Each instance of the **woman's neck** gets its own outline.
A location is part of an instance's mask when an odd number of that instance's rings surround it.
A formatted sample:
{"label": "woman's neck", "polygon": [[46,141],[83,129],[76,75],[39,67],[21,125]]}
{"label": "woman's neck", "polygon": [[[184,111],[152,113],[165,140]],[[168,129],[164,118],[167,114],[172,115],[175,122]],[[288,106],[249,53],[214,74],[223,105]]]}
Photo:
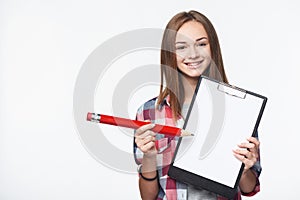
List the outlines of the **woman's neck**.
{"label": "woman's neck", "polygon": [[185,96],[184,103],[190,103],[194,94],[195,89],[197,85],[199,77],[193,78],[195,77],[191,77],[183,76],[182,79],[182,81],[184,89]]}

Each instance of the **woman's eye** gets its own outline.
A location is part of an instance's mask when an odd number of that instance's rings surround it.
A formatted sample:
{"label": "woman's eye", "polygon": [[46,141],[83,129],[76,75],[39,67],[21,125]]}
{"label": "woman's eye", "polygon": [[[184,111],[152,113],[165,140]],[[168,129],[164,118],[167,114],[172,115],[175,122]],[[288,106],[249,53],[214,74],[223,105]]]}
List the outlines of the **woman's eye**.
{"label": "woman's eye", "polygon": [[181,46],[176,46],[176,50],[182,50],[186,48],[187,47],[183,45]]}
{"label": "woman's eye", "polygon": [[206,43],[201,43],[197,44],[197,46],[206,46],[208,44]]}

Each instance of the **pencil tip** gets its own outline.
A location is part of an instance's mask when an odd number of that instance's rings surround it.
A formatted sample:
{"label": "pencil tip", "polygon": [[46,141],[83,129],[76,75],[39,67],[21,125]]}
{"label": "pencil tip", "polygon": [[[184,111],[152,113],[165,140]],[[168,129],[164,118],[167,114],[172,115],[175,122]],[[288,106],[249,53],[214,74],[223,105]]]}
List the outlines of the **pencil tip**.
{"label": "pencil tip", "polygon": [[185,130],[181,130],[181,136],[193,136],[195,135]]}

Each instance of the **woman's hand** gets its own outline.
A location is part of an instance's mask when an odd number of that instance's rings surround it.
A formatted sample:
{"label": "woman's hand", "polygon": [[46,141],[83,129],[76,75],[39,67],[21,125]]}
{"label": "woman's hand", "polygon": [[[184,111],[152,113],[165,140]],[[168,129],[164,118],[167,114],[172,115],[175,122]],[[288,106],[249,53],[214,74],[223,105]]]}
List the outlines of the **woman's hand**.
{"label": "woman's hand", "polygon": [[244,142],[238,145],[239,149],[233,150],[234,154],[235,157],[239,160],[245,164],[244,170],[241,177],[240,181],[239,186],[242,192],[246,193],[250,193],[254,191],[255,188],[257,183],[256,176],[252,170],[248,170],[258,161],[259,157],[259,149],[260,143],[256,138],[252,137],[251,137],[246,140],[249,142]]}
{"label": "woman's hand", "polygon": [[239,149],[233,150],[234,154],[235,157],[239,160],[245,164],[244,171],[245,172],[249,170],[257,161],[259,158],[259,147],[260,143],[256,138],[252,137],[251,137],[247,139],[248,141],[249,142],[244,142],[238,145]]}
{"label": "woman's hand", "polygon": [[156,137],[155,139],[156,133],[150,130],[156,125],[154,124],[147,124],[137,129],[135,135],[135,142],[137,146],[144,154],[144,156],[153,157],[151,156],[156,156],[157,152],[156,145],[155,147],[155,143]]}

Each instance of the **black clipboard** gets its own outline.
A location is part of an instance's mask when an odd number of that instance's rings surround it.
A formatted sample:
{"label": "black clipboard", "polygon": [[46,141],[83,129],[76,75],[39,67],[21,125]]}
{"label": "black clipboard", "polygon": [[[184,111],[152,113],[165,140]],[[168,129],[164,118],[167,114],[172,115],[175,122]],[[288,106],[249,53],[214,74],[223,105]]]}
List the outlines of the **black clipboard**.
{"label": "black clipboard", "polygon": [[174,156],[168,172],[169,176],[181,182],[216,193],[222,196],[232,199],[236,194],[239,183],[244,167],[244,165],[233,156],[232,149],[237,148],[237,144],[245,140],[246,137],[254,136],[257,131],[267,100],[264,96],[227,84],[212,79],[204,76],[200,76],[195,92],[184,123],[183,129],[195,134],[195,137],[181,137],[178,142]]}

